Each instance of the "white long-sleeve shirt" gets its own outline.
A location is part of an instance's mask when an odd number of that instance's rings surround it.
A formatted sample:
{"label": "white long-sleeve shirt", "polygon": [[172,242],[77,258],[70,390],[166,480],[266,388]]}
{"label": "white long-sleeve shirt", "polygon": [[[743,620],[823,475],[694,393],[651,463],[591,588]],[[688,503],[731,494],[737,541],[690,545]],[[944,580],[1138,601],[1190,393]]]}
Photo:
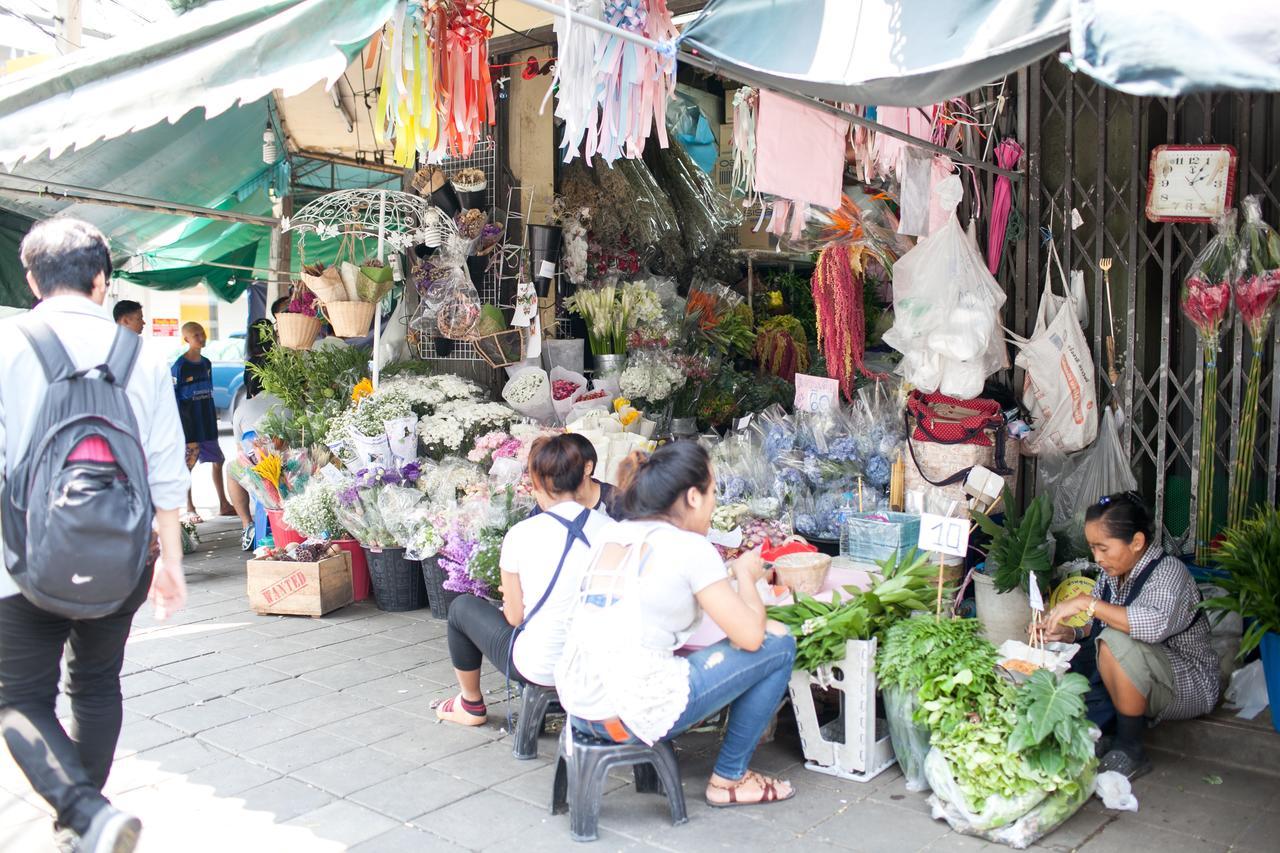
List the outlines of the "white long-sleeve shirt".
{"label": "white long-sleeve shirt", "polygon": [[[185,439],[179,419],[169,366],[144,349],[140,352],[126,390],[136,419],[147,464],[152,503],[158,509],[175,509],[183,506],[191,479],[185,463]],[[9,460],[17,461],[24,457],[46,386],[43,370],[25,335],[16,327],[17,317],[0,321],[0,476],[8,476]],[[60,294],[45,300],[32,310],[53,329],[75,365],[82,370],[105,362],[117,330],[109,311],[86,297]],[[0,574],[0,598],[19,593],[6,568]]]}

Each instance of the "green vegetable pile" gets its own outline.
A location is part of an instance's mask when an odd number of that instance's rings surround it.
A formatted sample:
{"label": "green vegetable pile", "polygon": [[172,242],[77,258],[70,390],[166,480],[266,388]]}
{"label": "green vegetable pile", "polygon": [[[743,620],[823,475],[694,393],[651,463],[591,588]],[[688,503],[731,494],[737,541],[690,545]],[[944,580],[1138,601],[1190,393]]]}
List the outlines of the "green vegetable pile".
{"label": "green vegetable pile", "polygon": [[946,759],[953,777],[969,802],[964,806],[974,813],[981,812],[991,796],[1013,800],[1033,792],[1060,793],[1068,805],[1077,801],[1081,783],[1095,764],[1091,722],[1086,718],[1084,696],[1089,690],[1086,678],[1072,672],[1059,678],[1046,670],[1038,670],[1018,688],[996,674],[996,649],[980,635],[976,620],[936,621],[918,617],[895,624],[886,633],[878,655],[877,672],[883,686],[915,691],[917,702],[915,723],[927,725],[931,744]]}
{"label": "green vegetable pile", "polygon": [[928,563],[926,555],[911,548],[900,560],[894,555],[878,563],[884,578],[870,590],[864,591],[852,586],[843,587],[847,597],[842,601],[838,592],[834,592],[829,603],[799,593],[794,604],[768,608],[768,616],[788,627],[797,640],[796,670],[809,671],[844,658],[846,640],[865,640],[881,634],[895,622],[905,618],[913,611],[929,609],[936,593],[937,569]]}

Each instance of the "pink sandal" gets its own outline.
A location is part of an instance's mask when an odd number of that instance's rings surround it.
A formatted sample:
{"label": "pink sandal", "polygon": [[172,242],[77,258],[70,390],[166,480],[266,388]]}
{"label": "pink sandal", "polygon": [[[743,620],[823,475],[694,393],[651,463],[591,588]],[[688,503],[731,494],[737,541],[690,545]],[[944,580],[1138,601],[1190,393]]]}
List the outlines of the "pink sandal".
{"label": "pink sandal", "polygon": [[434,701],[429,706],[435,710],[438,721],[446,721],[465,726],[478,726],[487,723],[487,714],[476,714],[466,709],[464,698],[460,692],[457,696]]}

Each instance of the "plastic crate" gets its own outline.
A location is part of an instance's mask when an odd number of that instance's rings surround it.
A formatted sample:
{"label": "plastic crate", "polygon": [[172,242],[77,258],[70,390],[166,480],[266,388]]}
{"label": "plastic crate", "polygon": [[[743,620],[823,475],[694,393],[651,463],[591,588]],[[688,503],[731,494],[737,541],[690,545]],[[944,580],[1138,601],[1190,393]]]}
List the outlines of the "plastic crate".
{"label": "plastic crate", "polygon": [[[876,715],[877,686],[874,666],[877,644],[873,639],[865,641],[847,640],[845,659],[818,668],[816,672],[792,672],[789,688],[807,769],[853,781],[867,782],[895,763],[895,758],[886,721]],[[813,694],[814,686],[839,692],[840,712],[836,719],[824,725],[819,724]]]}
{"label": "plastic crate", "polygon": [[896,512],[868,512],[851,514],[845,521],[846,552],[841,555],[856,563],[873,565],[884,559],[895,556],[901,557],[907,550],[916,546],[919,538],[920,519],[918,515]]}

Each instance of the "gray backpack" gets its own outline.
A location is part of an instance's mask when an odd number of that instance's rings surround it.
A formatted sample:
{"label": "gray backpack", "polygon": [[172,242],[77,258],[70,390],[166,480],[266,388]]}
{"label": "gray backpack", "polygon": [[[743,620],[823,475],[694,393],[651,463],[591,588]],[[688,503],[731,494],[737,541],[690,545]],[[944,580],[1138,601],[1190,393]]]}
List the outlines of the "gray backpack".
{"label": "gray backpack", "polygon": [[78,370],[50,326],[31,315],[18,322],[43,367],[47,386],[24,456],[11,462],[0,497],[5,566],[26,598],[41,609],[71,619],[96,619],[116,612],[136,589],[145,571],[153,513],[145,459],[137,423],[125,390],[141,347],[141,338],[119,327],[105,365]]}

